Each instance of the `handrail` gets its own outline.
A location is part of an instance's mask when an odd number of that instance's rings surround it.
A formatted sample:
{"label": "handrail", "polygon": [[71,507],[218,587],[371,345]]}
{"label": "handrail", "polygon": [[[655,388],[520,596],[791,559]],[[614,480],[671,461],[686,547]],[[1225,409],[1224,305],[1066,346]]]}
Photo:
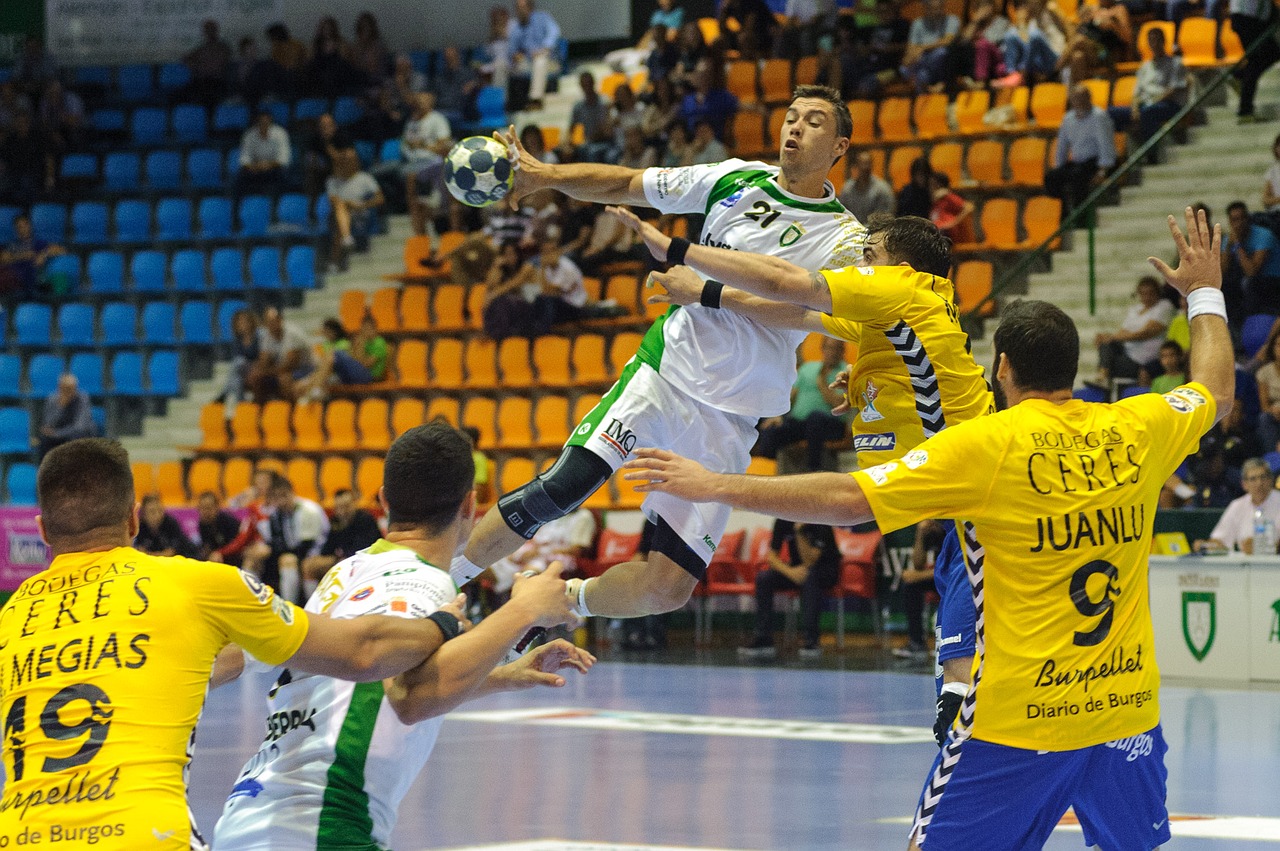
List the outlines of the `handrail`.
{"label": "handrail", "polygon": [[[1280,15],[1264,32],[1248,46],[1243,56],[1233,65],[1224,69],[1160,128],[1153,136],[1131,153],[1121,166],[1099,185],[1063,219],[1059,227],[1039,245],[1026,254],[997,280],[991,290],[974,308],[962,314],[968,321],[980,321],[980,314],[983,308],[1019,280],[1036,261],[1049,252],[1049,246],[1056,241],[1078,221],[1088,215],[1092,216],[1098,201],[1120,181],[1164,138],[1188,115],[1202,104],[1243,63],[1267,40],[1275,38],[1280,30]],[[1091,290],[1090,301],[1092,313],[1094,296]]]}

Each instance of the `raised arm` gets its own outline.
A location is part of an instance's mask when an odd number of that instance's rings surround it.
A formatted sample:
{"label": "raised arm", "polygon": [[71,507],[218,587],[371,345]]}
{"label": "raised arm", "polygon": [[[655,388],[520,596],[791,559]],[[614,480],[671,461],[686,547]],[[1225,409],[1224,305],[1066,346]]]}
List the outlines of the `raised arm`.
{"label": "raised arm", "polygon": [[513,209],[521,198],[543,189],[553,189],[580,200],[604,204],[625,204],[635,206],[649,206],[643,187],[643,170],[596,163],[552,164],[540,162],[522,147],[512,126],[506,132],[496,131],[494,136],[517,154],[514,187],[509,196]]}
{"label": "raised arm", "polygon": [[393,677],[420,664],[439,649],[446,639],[435,622],[378,615],[369,615],[356,618],[340,619],[310,616],[307,636],[298,650],[286,663],[289,667],[346,680],[370,682]]}
{"label": "raised arm", "polygon": [[[719,308],[730,310],[771,328],[803,330],[826,334],[820,313],[795,304],[761,298],[731,287],[726,287],[720,292]],[[663,291],[649,295],[648,303],[687,305],[699,303],[705,282],[689,266],[678,266],[665,273],[652,273],[645,285],[662,287]]]}

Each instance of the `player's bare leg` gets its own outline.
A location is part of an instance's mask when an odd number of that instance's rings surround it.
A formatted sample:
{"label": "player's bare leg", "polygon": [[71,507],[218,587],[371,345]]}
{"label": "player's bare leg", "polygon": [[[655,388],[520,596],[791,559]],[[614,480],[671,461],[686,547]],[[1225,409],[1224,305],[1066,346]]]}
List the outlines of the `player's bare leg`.
{"label": "player's bare leg", "polygon": [[697,583],[695,577],[662,553],[651,551],[647,562],[633,561],[615,565],[603,574],[587,582],[584,594],[587,611],[596,616],[627,618],[665,613],[679,608],[688,601]]}
{"label": "player's bare leg", "polygon": [[513,553],[525,542],[525,538],[513,531],[502,518],[499,506],[495,506],[489,509],[476,525],[467,542],[464,553],[466,558],[482,569],[490,567],[493,563]]}

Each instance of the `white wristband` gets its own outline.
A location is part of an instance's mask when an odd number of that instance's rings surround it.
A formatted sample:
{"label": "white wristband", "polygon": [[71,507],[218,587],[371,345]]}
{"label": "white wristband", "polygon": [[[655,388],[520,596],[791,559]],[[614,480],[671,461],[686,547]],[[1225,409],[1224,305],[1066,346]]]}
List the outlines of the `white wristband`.
{"label": "white wristband", "polygon": [[941,693],[946,694],[948,693],[963,696],[967,694],[970,687],[968,683],[956,681],[942,684]]}
{"label": "white wristband", "polygon": [[1188,310],[1188,322],[1201,314],[1208,314],[1220,316],[1225,321],[1227,317],[1224,296],[1220,290],[1212,287],[1202,287],[1191,291],[1187,296]]}
{"label": "white wristband", "polygon": [[585,589],[589,581],[593,578],[592,577],[582,580],[578,587],[576,603],[573,607],[573,611],[578,617],[583,618],[591,617],[591,613],[588,609],[585,600]]}

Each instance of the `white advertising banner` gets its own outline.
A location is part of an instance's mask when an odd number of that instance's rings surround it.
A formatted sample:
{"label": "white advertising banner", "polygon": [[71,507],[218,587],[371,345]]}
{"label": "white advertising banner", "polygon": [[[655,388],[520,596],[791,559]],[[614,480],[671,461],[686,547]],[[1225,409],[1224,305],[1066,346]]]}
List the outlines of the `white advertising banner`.
{"label": "white advertising banner", "polygon": [[285,0],[45,0],[47,41],[51,53],[63,64],[108,64],[176,61],[200,41],[202,21],[210,18],[219,22],[223,38],[232,43],[241,35],[254,34],[261,41],[264,27],[284,17]]}
{"label": "white advertising banner", "polygon": [[1256,636],[1250,636],[1250,570],[1255,567],[1253,557],[1185,557],[1177,558],[1153,556],[1150,561],[1150,596],[1158,662],[1162,676],[1221,681],[1246,681],[1250,679],[1250,646]]}

